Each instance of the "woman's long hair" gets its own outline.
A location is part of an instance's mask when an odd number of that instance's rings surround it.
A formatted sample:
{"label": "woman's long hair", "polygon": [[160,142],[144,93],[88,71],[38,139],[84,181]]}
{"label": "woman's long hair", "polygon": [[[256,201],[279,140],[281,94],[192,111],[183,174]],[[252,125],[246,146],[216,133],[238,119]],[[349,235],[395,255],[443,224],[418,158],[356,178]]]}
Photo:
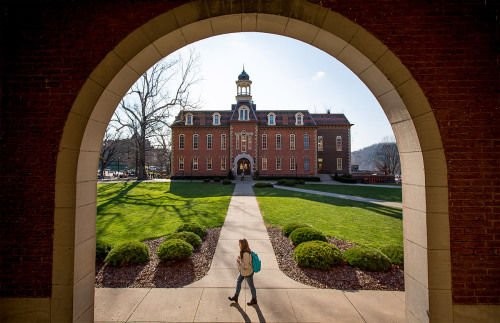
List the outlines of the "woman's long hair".
{"label": "woman's long hair", "polygon": [[243,259],[243,256],[244,252],[252,253],[247,240],[245,239],[241,239],[239,240],[240,248],[240,259]]}

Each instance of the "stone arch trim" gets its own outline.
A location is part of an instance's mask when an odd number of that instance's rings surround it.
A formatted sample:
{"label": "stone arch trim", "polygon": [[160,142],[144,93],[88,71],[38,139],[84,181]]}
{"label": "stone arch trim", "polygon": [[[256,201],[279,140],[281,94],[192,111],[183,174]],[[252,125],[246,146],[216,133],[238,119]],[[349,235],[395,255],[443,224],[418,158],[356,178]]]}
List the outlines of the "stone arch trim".
{"label": "stone arch trim", "polygon": [[250,172],[252,176],[254,172],[253,170],[254,168],[254,158],[250,155],[246,153],[241,153],[236,156],[235,157],[232,165],[233,175],[237,176],[237,166],[238,162],[242,159],[246,159],[250,161]]}
{"label": "stone arch trim", "polygon": [[244,8],[239,5],[229,6],[217,1],[201,1],[191,2],[166,12],[147,22],[123,39],[97,66],[86,81],[73,105],[65,126],[57,159],[53,272],[52,307],[66,310],[75,320],[84,319],[93,311],[93,281],[95,237],[96,170],[99,143],[116,105],[127,90],[144,71],[164,56],[194,41],[228,32],[260,31],[295,38],[325,51],[345,64],[368,86],[383,108],[393,128],[401,155],[404,178],[403,189],[405,252],[405,272],[407,316],[410,321],[428,321],[427,310],[433,320],[451,321],[451,281],[446,162],[438,127],[428,101],[409,71],[389,49],[366,30],[339,14],[303,0],[285,2],[277,0]]}

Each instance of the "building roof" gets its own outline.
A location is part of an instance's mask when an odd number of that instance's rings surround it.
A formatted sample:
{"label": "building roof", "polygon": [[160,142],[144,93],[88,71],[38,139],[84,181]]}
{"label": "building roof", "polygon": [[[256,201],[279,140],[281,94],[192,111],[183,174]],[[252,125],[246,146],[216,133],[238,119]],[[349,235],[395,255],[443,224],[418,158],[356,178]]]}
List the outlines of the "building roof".
{"label": "building roof", "polygon": [[242,71],[239,75],[238,78],[238,80],[249,80],[250,78],[249,76],[244,69],[244,67]]}
{"label": "building roof", "polygon": [[[251,108],[250,120],[256,120],[259,126],[267,126],[268,122],[268,116],[271,112],[275,114],[275,126],[295,126],[297,112],[303,114],[303,126],[352,126],[344,114],[332,114],[328,113],[322,114],[312,114],[305,110],[260,110],[256,111]],[[220,113],[220,126],[229,126],[231,121],[237,121],[237,113],[233,110],[198,110],[196,111],[189,111],[179,114],[174,122],[173,126],[184,126],[184,115],[190,113],[193,115],[193,126],[213,126],[213,117],[214,113]]]}

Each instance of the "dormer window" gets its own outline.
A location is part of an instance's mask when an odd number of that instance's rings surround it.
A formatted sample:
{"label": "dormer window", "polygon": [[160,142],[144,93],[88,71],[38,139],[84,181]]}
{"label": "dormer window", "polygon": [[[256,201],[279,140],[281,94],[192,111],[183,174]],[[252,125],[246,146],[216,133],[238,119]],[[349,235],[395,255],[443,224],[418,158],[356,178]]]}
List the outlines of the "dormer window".
{"label": "dormer window", "polygon": [[193,125],[193,115],[191,113],[188,113],[186,114],[185,125]]}
{"label": "dormer window", "polygon": [[249,108],[246,106],[241,106],[239,109],[239,116],[238,120],[243,121],[248,121],[249,119]]}
{"label": "dormer window", "polygon": [[269,113],[268,116],[268,125],[276,125],[276,117],[275,113]]}
{"label": "dormer window", "polygon": [[213,116],[213,123],[214,127],[216,125],[220,125],[220,113],[214,113]]}
{"label": "dormer window", "polygon": [[301,113],[296,113],[295,116],[296,121],[295,125],[300,126],[304,125],[303,124],[303,114]]}

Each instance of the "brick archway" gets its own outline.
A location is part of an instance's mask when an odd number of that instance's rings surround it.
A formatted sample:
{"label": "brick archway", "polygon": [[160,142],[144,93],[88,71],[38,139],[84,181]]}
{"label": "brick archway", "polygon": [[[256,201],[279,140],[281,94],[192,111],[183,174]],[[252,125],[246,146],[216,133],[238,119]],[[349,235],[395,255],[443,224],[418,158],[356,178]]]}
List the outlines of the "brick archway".
{"label": "brick archway", "polygon": [[[62,282],[60,275],[53,275],[51,304],[70,312],[75,321],[92,321],[93,310],[96,196],[96,171],[100,144],[106,127],[117,104],[126,91],[144,71],[163,57],[177,49],[197,40],[228,32],[258,31],[287,36],[303,41],[325,51],[345,64],[368,86],[383,108],[393,128],[401,155],[404,177],[403,190],[406,304],[408,321],[429,321],[429,315],[436,321],[452,321],[450,250],[447,189],[447,167],[440,135],[434,115],[424,94],[411,74],[394,54],[383,44],[360,26],[341,15],[316,5],[301,0],[294,2],[294,8],[286,17],[275,10],[282,7],[282,1],[271,1],[272,5],[259,8],[243,13],[233,11],[231,6],[223,6],[207,15],[203,2],[194,2],[178,7],[151,20],[126,37],[101,62],[86,81],[74,103],[66,123],[57,160],[55,226],[53,271],[73,277],[71,286]],[[59,202],[66,202],[74,208],[63,207]],[[74,177],[65,175],[74,172]]]}

